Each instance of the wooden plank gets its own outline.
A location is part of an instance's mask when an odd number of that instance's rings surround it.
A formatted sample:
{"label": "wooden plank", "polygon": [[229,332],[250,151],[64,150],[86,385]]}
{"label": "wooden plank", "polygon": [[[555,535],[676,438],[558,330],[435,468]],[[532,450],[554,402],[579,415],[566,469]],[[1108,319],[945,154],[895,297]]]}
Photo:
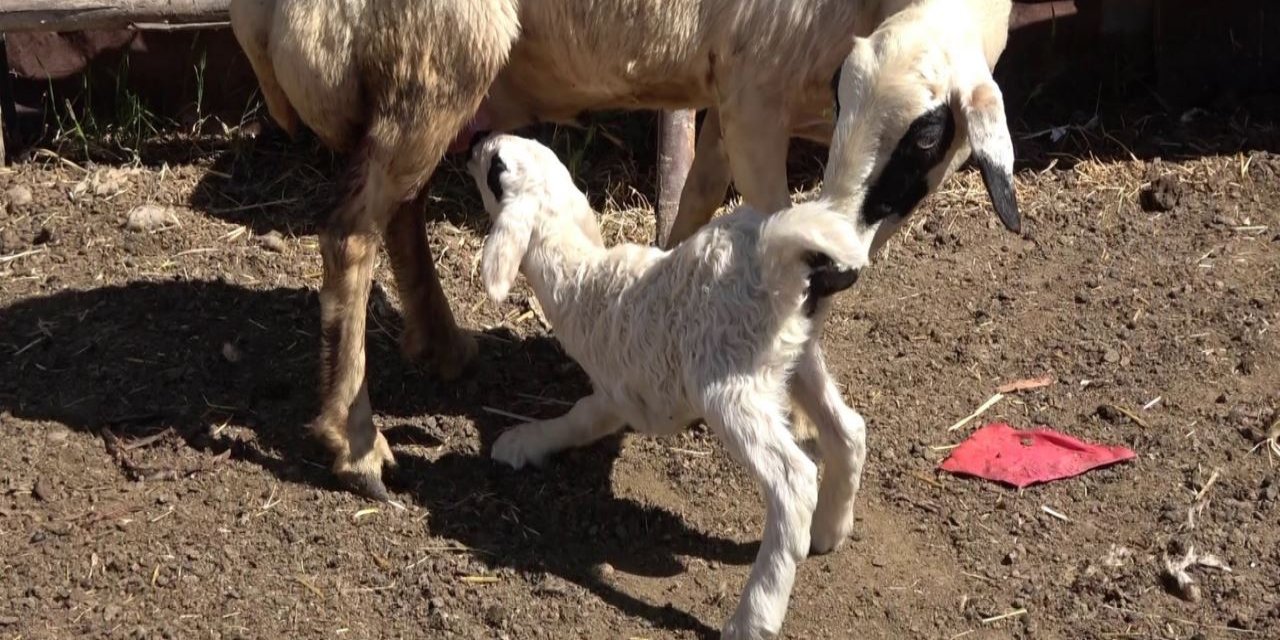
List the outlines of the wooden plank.
{"label": "wooden plank", "polygon": [[39,31],[65,32],[92,29],[111,29],[128,27],[140,23],[168,24],[221,22],[227,19],[230,0],[4,0],[0,5],[0,32]]}

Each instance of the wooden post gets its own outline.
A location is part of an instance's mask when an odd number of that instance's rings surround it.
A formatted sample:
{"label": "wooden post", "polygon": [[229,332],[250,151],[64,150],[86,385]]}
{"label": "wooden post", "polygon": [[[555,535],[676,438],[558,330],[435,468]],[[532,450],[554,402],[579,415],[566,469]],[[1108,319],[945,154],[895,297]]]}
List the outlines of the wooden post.
{"label": "wooden post", "polygon": [[230,0],[4,0],[0,5],[0,32],[37,31],[67,32],[84,30],[121,28],[146,23],[170,24],[175,23],[209,23],[227,20]]}
{"label": "wooden post", "polygon": [[695,154],[696,122],[696,112],[692,110],[662,111],[660,115],[658,158],[658,199],[655,211],[657,216],[656,237],[657,247],[665,245],[678,212],[680,198]]}
{"label": "wooden post", "polygon": [[15,116],[13,106],[14,100],[9,73],[6,38],[4,33],[0,31],[0,167],[4,166],[7,160],[5,138],[5,129],[6,120],[10,120],[10,125],[13,126]]}

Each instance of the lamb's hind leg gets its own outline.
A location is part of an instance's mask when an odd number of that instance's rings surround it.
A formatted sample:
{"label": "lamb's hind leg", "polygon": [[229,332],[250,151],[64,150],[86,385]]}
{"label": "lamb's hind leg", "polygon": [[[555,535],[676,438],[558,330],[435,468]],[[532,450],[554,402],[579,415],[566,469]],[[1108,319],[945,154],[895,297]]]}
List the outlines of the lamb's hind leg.
{"label": "lamb's hind leg", "polygon": [[746,466],[761,485],[766,504],[766,521],[760,548],[735,612],[722,631],[722,640],[752,640],[776,637],[784,620],[798,563],[805,558],[810,546],[810,525],[817,498],[817,468],[796,443],[787,425],[782,407],[766,399],[760,389],[717,391],[707,402],[706,417],[708,424],[719,435],[734,458]]}
{"label": "lamb's hind leg", "polygon": [[568,413],[554,419],[523,424],[506,431],[494,443],[491,454],[493,458],[518,469],[528,464],[539,465],[551,454],[570,448],[584,446],[621,430],[625,424],[605,398],[597,393],[578,401]]}
{"label": "lamb's hind leg", "polygon": [[845,403],[826,368],[819,343],[813,337],[806,347],[794,374],[791,391],[796,403],[817,427],[819,444],[824,464],[816,509],[812,523],[811,550],[816,553],[827,553],[837,548],[851,533],[854,520],[853,510],[867,451],[864,419]]}

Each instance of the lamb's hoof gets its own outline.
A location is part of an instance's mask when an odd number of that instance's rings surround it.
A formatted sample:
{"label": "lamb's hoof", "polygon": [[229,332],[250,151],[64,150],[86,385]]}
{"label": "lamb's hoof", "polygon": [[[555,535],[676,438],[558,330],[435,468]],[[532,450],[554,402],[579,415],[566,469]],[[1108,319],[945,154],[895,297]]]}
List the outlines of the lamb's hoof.
{"label": "lamb's hoof", "polygon": [[510,466],[514,469],[518,470],[528,465],[541,466],[544,460],[545,455],[538,443],[540,435],[536,426],[529,424],[525,424],[511,429],[501,435],[495,442],[491,451],[491,457]]}
{"label": "lamb's hoof", "polygon": [[721,640],[772,640],[778,637],[777,633],[772,632],[759,628],[755,628],[739,621],[735,618],[731,619],[722,630],[721,635]]}
{"label": "lamb's hoof", "polygon": [[[811,528],[810,543],[810,556],[824,555],[839,550],[849,538],[852,532],[852,524],[845,525],[841,523],[835,526],[815,526]],[[814,523],[818,524],[819,520],[815,518]]]}
{"label": "lamb's hoof", "polygon": [[844,545],[844,538],[833,540],[821,540],[817,538],[812,538],[809,553],[810,556],[816,556],[825,555],[837,551]]}

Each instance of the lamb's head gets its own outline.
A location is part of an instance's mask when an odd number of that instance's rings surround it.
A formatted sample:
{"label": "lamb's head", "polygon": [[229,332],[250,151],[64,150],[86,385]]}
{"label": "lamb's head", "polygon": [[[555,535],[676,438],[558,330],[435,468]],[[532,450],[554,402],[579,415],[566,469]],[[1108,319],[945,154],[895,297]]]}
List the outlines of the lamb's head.
{"label": "lamb's head", "polygon": [[832,81],[836,94],[837,119],[822,195],[843,210],[853,212],[860,234],[873,252],[879,248],[929,194],[973,153],[1001,223],[1015,233],[1021,226],[1013,185],[1013,148],[1004,113],[1003,97],[990,72],[1005,44],[1009,3],[992,2],[991,15],[972,15],[978,3],[950,1],[925,2],[890,17],[867,38],[855,38],[855,46]]}
{"label": "lamb's head", "polygon": [[468,169],[479,190],[492,223],[491,231],[485,242],[481,262],[482,277],[488,294],[495,302],[505,299],[518,273],[532,240],[540,236],[555,236],[580,232],[591,242],[602,246],[598,226],[586,197],[575,185],[567,169],[549,148],[533,140],[505,134],[497,134],[474,139]]}

